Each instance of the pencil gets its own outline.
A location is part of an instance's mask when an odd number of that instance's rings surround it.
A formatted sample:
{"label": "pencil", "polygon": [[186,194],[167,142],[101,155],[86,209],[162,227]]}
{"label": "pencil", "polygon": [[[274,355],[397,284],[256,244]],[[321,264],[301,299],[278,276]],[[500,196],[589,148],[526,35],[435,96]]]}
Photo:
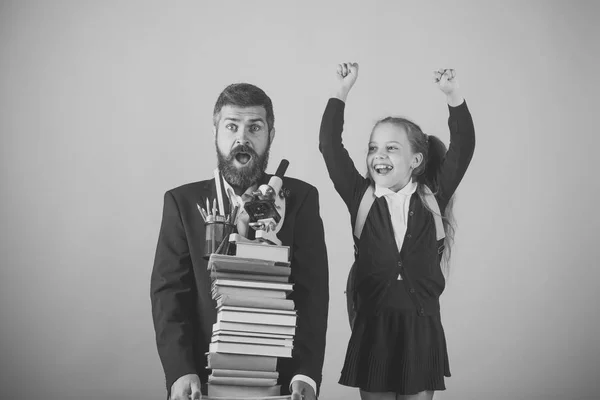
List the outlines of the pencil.
{"label": "pencil", "polygon": [[218,211],[219,215],[225,215],[225,209],[223,201],[222,189],[221,182],[221,176],[220,172],[217,168],[214,172],[214,174],[216,189],[218,204]]}
{"label": "pencil", "polygon": [[200,213],[205,223],[206,221],[206,216],[199,204],[197,202],[197,206],[198,210]]}
{"label": "pencil", "polygon": [[233,225],[234,224],[236,223],[238,208],[239,210],[239,205],[236,204],[234,208],[233,209],[232,213],[230,215],[230,221]]}

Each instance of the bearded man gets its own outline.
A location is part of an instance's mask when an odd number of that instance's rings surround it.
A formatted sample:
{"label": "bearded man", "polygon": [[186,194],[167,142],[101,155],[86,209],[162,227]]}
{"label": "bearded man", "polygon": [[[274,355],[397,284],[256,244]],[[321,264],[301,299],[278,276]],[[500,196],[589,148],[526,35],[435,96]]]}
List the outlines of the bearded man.
{"label": "bearded man", "polygon": [[[158,353],[165,373],[167,397],[173,400],[195,399],[206,393],[208,375],[206,355],[212,335],[212,326],[216,319],[216,304],[211,296],[211,278],[204,258],[205,226],[196,204],[206,204],[206,199],[217,199],[217,187],[221,187],[223,199],[227,199],[228,188],[232,188],[239,201],[247,201],[260,185],[268,183],[271,176],[265,173],[268,163],[270,147],[275,135],[273,106],[271,100],[262,89],[250,84],[242,83],[229,85],[218,97],[213,112],[214,136],[218,162],[216,178],[187,184],[165,192],[162,220],[151,278],[151,303]],[[287,193],[283,223],[277,234],[283,245],[290,247],[291,274],[290,282],[294,283],[294,290],[288,297],[294,300],[297,313],[297,323],[292,358],[279,358],[277,367],[282,394],[292,394],[292,400],[314,400],[318,394],[322,377],[329,298],[328,283],[328,262],[322,221],[319,212],[318,191],[314,186],[294,178],[283,177],[283,187]],[[236,232],[253,240],[254,229],[248,227],[248,218],[240,217]],[[217,186],[215,179],[219,179],[222,183]]]}

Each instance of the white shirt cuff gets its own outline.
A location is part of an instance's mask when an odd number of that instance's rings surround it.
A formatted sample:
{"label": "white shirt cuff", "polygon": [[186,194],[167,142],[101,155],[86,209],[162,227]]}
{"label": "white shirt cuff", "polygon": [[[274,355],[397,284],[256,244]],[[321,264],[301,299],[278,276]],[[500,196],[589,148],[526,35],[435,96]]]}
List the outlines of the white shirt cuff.
{"label": "white shirt cuff", "polygon": [[316,396],[317,391],[316,388],[316,382],[311,378],[305,375],[300,374],[296,374],[292,379],[290,383],[290,392],[292,391],[291,387],[293,382],[299,380],[309,384],[313,389]]}

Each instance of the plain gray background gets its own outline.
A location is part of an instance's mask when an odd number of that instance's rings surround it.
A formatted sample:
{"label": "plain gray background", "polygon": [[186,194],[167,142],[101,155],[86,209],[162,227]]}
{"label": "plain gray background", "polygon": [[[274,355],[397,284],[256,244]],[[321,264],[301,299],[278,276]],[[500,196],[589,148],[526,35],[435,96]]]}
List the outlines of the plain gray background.
{"label": "plain gray background", "polygon": [[389,114],[406,115],[448,143],[447,112],[444,97],[431,82],[431,71],[440,67],[455,68],[475,122],[478,142],[473,162],[457,193],[456,214],[459,223],[450,279],[441,300],[453,376],[438,399],[600,399],[600,338],[598,282],[598,230],[597,124],[599,7],[597,2],[537,1],[376,2],[200,1],[2,1],[0,7],[0,115],[2,178],[0,217],[0,398],[87,399],[164,399],[163,374],[155,347],[148,286],[166,189],[210,177],[216,162],[211,132],[211,112],[218,93],[229,83],[245,81],[260,85],[274,100],[277,132],[269,172],[285,157],[291,161],[287,174],[308,181],[318,188],[330,259],[331,303],[322,399],[358,399],[357,391],[337,385],[349,334],[343,290],[353,253],[348,213],[328,178],[318,148],[318,127],[340,61],[359,61],[361,74],[347,105],[345,144],[363,171],[369,132],[375,120]]}

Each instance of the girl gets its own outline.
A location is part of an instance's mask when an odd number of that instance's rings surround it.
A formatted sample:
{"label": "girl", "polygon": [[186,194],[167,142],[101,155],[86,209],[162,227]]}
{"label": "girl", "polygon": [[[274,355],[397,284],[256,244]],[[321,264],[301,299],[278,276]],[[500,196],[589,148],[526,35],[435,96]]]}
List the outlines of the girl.
{"label": "girl", "polygon": [[450,145],[448,151],[437,137],[424,134],[418,125],[404,118],[388,117],[377,122],[371,132],[367,158],[367,179],[358,172],[342,143],[345,101],[358,76],[358,64],[345,63],[337,66],[338,84],[335,96],[329,100],[321,123],[319,147],[334,185],[350,212],[352,227],[357,221],[357,216],[363,195],[375,194],[360,235],[354,235],[356,254],[354,288],[357,308],[346,356],[339,383],[346,386],[359,387],[362,400],[432,399],[435,390],[445,390],[444,378],[450,375],[445,337],[440,316],[439,298],[445,287],[445,280],[441,269],[442,257],[447,261],[453,234],[451,211],[453,194],[466,171],[474,152],[475,140],[473,123],[466,103],[459,93],[457,80],[453,70],[439,70],[434,73],[435,82],[446,96],[449,110]]}

